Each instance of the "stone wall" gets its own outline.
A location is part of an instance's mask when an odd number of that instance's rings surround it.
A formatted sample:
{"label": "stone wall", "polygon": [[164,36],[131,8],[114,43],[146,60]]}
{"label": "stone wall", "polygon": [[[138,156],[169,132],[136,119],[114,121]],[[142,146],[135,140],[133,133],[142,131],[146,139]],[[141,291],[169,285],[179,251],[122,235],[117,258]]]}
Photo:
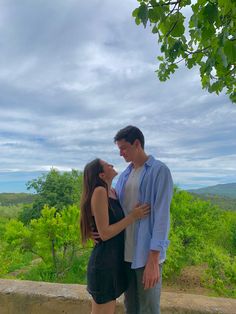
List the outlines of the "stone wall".
{"label": "stone wall", "polygon": [[[0,314],[81,314],[91,314],[91,299],[86,290],[85,286],[74,284],[59,284],[39,282],[12,280],[0,280]],[[236,299],[216,298],[212,298],[204,296],[187,294],[183,294],[163,292],[161,302],[162,314],[166,314],[209,313],[234,314],[236,313]],[[116,314],[124,314],[123,301],[121,297],[117,303]]]}

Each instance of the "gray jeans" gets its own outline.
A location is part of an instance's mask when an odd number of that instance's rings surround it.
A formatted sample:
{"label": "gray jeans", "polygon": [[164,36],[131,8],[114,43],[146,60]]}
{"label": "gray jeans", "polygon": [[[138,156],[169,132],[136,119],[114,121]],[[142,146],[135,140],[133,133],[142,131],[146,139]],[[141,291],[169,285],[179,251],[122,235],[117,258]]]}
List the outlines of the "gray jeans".
{"label": "gray jeans", "polygon": [[129,283],[128,288],[125,293],[125,306],[126,314],[160,314],[160,300],[162,281],[162,264],[159,265],[160,269],[160,279],[156,286],[150,289],[144,290],[142,282],[143,273],[145,268],[131,269],[131,263],[126,263],[126,270],[128,278]]}

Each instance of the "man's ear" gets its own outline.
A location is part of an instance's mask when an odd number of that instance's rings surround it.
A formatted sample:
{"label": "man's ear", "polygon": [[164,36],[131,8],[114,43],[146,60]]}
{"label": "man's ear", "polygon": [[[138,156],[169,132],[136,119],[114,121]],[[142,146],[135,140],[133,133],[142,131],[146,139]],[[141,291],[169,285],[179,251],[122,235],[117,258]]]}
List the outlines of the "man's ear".
{"label": "man's ear", "polygon": [[139,140],[137,138],[134,142],[135,147],[137,148],[141,147],[141,144]]}

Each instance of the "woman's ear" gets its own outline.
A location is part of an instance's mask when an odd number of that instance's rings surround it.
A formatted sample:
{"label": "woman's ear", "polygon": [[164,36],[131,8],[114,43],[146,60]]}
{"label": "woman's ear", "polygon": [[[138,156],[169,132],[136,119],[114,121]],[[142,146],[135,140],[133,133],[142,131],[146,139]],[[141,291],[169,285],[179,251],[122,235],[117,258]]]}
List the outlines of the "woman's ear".
{"label": "woman's ear", "polygon": [[99,173],[99,175],[100,179],[104,180],[105,176],[106,175],[102,172],[103,173]]}

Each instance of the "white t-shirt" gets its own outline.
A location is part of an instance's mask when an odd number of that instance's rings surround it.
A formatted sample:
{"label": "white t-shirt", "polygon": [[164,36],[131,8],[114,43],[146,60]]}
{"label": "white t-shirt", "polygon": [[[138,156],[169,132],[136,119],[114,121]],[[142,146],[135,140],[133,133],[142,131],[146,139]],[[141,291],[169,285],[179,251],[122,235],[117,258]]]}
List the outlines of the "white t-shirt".
{"label": "white t-shirt", "polygon": [[[138,202],[139,177],[143,166],[132,170],[125,186],[124,193],[124,205],[123,209],[126,215],[130,213]],[[134,250],[134,244],[135,227],[135,223],[134,223],[130,225],[125,229],[125,245],[124,260],[127,262],[132,262]]]}

